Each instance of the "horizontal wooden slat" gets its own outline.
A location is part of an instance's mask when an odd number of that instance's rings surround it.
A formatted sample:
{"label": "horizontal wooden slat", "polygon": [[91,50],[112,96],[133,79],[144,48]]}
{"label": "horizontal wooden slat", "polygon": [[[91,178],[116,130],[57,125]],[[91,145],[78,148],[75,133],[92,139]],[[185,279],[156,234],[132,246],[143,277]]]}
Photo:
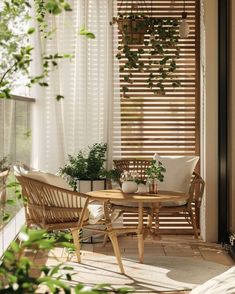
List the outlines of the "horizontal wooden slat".
{"label": "horizontal wooden slat", "polygon": [[[164,95],[152,92],[158,88],[151,89],[147,87],[147,81],[151,72],[158,77],[159,62],[162,57],[157,55],[149,55],[148,46],[142,45],[132,45],[131,48],[136,51],[140,48],[144,49],[145,51],[140,60],[147,66],[150,58],[154,62],[150,69],[146,68],[142,71],[134,69],[123,69],[119,74],[114,76],[113,87],[114,91],[113,112],[113,157],[118,157],[129,158],[133,157],[146,158],[152,158],[154,153],[157,152],[162,155],[189,155],[198,154],[199,139],[199,131],[198,127],[199,115],[199,85],[198,81],[199,59],[198,29],[199,13],[197,0],[190,0],[186,1],[182,0],[147,0],[143,1],[136,1],[137,6],[132,9],[140,10],[148,16],[159,18],[168,17],[176,17],[181,22],[182,14],[184,7],[188,14],[187,21],[190,27],[190,33],[187,39],[179,39],[180,56],[176,61],[177,67],[171,78],[166,79],[163,83],[166,91]],[[185,234],[192,233],[192,228],[188,223],[183,216],[160,214],[160,234],[173,233]],[[125,0],[118,0],[117,3],[118,12],[123,13],[130,12],[131,8],[131,1]],[[127,225],[136,225],[138,221],[138,214],[124,213],[124,223]],[[118,60],[114,59],[115,68],[124,66],[125,59]],[[172,87],[172,80],[176,77],[181,83],[181,87],[175,88]],[[122,97],[122,86],[128,86],[128,90],[126,94],[127,99]],[[131,73],[132,75],[131,80],[132,84],[125,82],[124,78]],[[120,33],[117,36],[117,40],[122,46],[122,37]],[[167,52],[170,57],[174,51],[172,49]],[[146,33],[145,39],[150,38]],[[147,223],[147,216],[145,216],[145,223]],[[118,26],[113,26],[115,30]]]}

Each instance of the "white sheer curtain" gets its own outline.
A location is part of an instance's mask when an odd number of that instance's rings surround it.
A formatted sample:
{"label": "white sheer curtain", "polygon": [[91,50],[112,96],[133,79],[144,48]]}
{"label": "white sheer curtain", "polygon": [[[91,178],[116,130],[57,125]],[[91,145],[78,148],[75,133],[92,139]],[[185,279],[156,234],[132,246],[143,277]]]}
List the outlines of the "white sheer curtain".
{"label": "white sheer curtain", "polygon": [[[50,86],[43,91],[42,89],[36,89],[34,94],[37,98],[33,115],[33,148],[32,165],[37,168],[54,172],[56,172],[60,166],[64,164],[68,154],[75,154],[79,149],[97,142],[108,142],[109,126],[110,117],[109,112],[112,99],[112,29],[110,29],[109,23],[112,18],[112,1],[108,0],[76,0],[70,1],[73,10],[57,17],[51,17],[49,21],[51,25],[56,27],[53,39],[47,41],[42,45],[39,40],[36,40],[37,45],[34,54],[38,57],[43,50],[47,53],[72,53],[74,56],[71,60],[61,61],[59,69],[53,72],[48,82]],[[79,35],[79,30],[83,26],[95,34],[96,38],[91,40]],[[65,98],[59,102],[54,98],[58,93],[63,94]],[[40,72],[40,63],[35,63],[36,73]]]}

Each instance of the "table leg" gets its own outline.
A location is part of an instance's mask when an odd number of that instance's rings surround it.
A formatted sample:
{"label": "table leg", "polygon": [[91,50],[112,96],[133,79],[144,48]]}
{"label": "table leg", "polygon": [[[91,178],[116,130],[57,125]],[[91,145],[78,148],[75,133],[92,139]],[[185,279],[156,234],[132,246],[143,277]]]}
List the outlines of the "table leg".
{"label": "table leg", "polygon": [[143,203],[141,202],[139,202],[138,207],[138,219],[139,217],[138,224],[138,243],[139,259],[141,263],[143,263],[144,257],[144,241],[143,219]]}
{"label": "table leg", "polygon": [[159,212],[161,205],[160,203],[157,203],[153,205],[154,212],[155,216],[155,227],[158,232],[159,228]]}
{"label": "table leg", "polygon": [[112,244],[114,252],[115,255],[121,272],[122,273],[124,274],[124,268],[122,263],[120,250],[117,238],[117,234],[116,233],[113,229],[110,216],[109,213],[108,207],[106,201],[104,204],[104,205],[105,225],[106,223],[107,232]]}

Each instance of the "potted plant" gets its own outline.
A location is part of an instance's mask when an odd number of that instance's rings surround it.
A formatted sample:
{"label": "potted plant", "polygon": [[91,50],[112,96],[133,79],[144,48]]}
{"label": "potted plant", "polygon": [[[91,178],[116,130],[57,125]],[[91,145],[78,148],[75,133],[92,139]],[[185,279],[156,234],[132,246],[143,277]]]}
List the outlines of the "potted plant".
{"label": "potted plant", "polygon": [[[147,86],[150,89],[156,94],[165,94],[165,81],[171,80],[172,87],[179,87],[181,84],[176,75],[177,63],[177,59],[179,58],[180,48],[178,43],[179,39],[179,23],[177,18],[151,18],[143,15],[141,19],[141,14],[131,14],[129,15],[120,15],[114,19],[112,23],[118,23],[119,30],[122,28],[123,41],[118,48],[118,53],[116,54],[116,58],[121,61],[120,72],[125,73],[124,80],[125,83],[122,88],[123,97],[128,97],[128,84],[133,84],[135,73],[146,71],[148,73]],[[133,23],[140,29],[142,28],[142,46],[136,47],[130,42],[131,38],[129,31],[132,31]],[[143,36],[147,33],[148,37]]]}
{"label": "potted plant", "polygon": [[63,176],[73,188],[75,190],[85,193],[89,191],[105,189],[106,187],[106,179],[104,178],[105,172],[104,164],[106,160],[107,144],[100,143],[96,143],[86,149],[80,150],[77,155],[68,155],[68,162],[65,166],[60,168],[59,174]]}
{"label": "potted plant", "polygon": [[7,157],[3,157],[0,161],[0,202],[1,204],[5,204],[6,200],[6,181],[10,171],[10,165],[9,165]]}
{"label": "potted plant", "polygon": [[119,30],[122,35],[122,38],[123,44],[134,45],[140,45],[144,43],[145,35],[147,33],[148,29],[149,21],[148,23],[148,18],[146,18],[144,14],[138,13],[133,13],[129,14],[120,14],[116,17],[113,17],[113,21],[110,23],[113,24],[117,23],[118,27]]}
{"label": "potted plant", "polygon": [[164,174],[166,171],[161,162],[154,160],[152,160],[151,164],[146,170],[146,174],[148,178],[149,188],[149,193],[153,194],[157,194],[157,180],[161,182],[163,182],[164,178]]}

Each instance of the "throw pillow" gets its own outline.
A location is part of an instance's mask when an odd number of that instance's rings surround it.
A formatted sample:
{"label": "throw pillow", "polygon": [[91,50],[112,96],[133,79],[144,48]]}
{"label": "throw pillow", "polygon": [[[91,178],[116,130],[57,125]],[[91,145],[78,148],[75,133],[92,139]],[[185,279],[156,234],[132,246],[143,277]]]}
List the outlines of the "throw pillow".
{"label": "throw pillow", "polygon": [[190,182],[192,174],[199,159],[199,157],[197,156],[160,156],[156,153],[153,158],[157,161],[160,161],[166,169],[166,171],[164,174],[164,181],[158,183],[158,189],[164,191],[174,191],[187,193],[189,190]]}

